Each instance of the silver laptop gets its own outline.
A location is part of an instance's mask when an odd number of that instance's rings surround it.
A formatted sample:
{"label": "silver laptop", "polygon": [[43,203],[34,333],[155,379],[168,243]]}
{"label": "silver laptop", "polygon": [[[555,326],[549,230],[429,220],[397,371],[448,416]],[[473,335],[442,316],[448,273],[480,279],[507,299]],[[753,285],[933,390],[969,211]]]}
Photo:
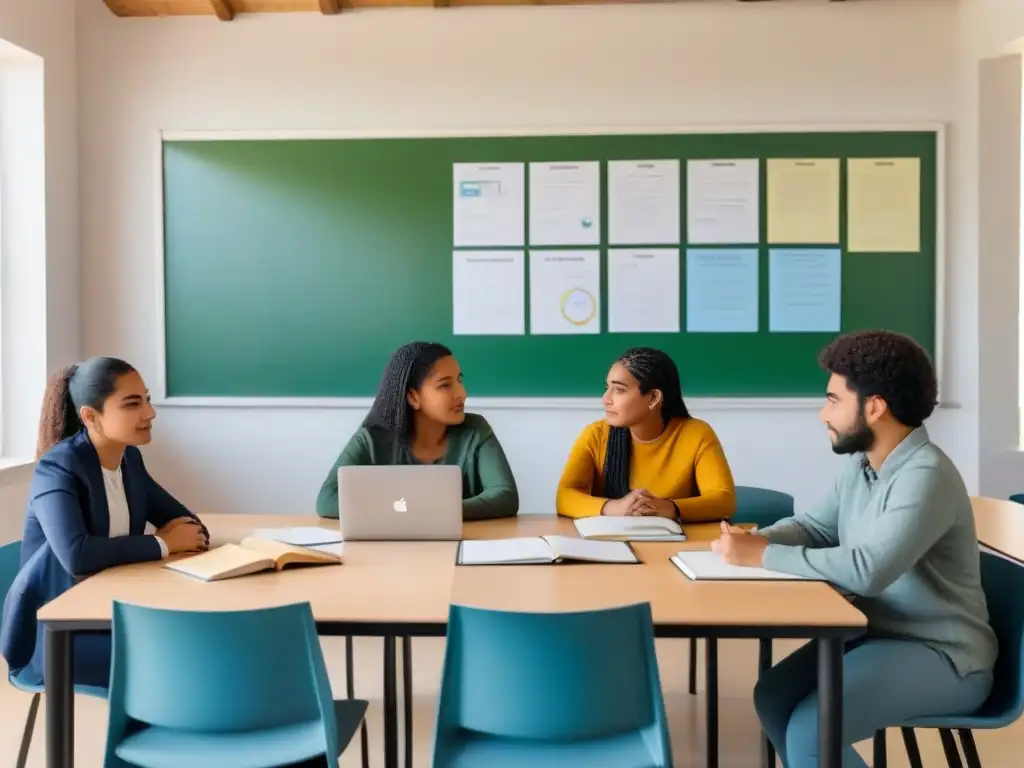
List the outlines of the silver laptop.
{"label": "silver laptop", "polygon": [[460,467],[452,465],[412,465],[408,466],[343,466],[338,469],[339,517],[342,534],[346,541],[370,540],[391,541],[414,540],[442,540],[457,541],[462,538],[462,473]]}

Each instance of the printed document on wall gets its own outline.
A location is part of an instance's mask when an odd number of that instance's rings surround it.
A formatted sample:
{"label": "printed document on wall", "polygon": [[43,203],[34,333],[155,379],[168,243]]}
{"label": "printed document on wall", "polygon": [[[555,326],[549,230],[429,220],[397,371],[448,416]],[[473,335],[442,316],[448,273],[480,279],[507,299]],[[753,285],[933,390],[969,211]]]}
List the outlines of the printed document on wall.
{"label": "printed document on wall", "polygon": [[687,332],[757,332],[759,327],[759,258],[757,249],[694,248],[687,251],[686,294]]}
{"label": "printed document on wall", "polygon": [[600,162],[560,162],[556,163],[530,163],[529,237],[531,245],[598,245],[600,241]]}
{"label": "printed document on wall", "polygon": [[687,168],[688,243],[696,244],[754,244],[760,242],[760,167],[758,159],[738,159],[734,160],[689,160]]}
{"label": "printed document on wall", "polygon": [[771,249],[769,254],[770,276],[770,332],[839,332],[841,319],[841,282],[842,262],[840,249]]}
{"label": "printed document on wall", "polygon": [[458,335],[525,335],[525,256],[523,251],[454,251],[453,256],[453,334]]}
{"label": "printed document on wall", "polygon": [[679,250],[674,248],[647,249],[611,249],[608,255],[608,323],[610,332],[680,332],[680,283]]}
{"label": "printed document on wall", "polygon": [[919,158],[850,158],[848,162],[848,252],[919,252],[921,247],[921,166]]}
{"label": "printed document on wall", "polygon": [[649,161],[613,161],[608,163],[609,231],[609,242],[613,244],[663,244],[672,245],[680,243],[680,164],[678,160],[653,160]]}
{"label": "printed document on wall", "polygon": [[455,247],[525,246],[525,166],[521,163],[478,164],[474,163],[455,163],[453,167],[453,243]]}
{"label": "printed document on wall", "polygon": [[774,244],[839,244],[840,160],[833,158],[820,159],[768,159],[767,164],[768,241]]}
{"label": "printed document on wall", "polygon": [[600,252],[596,250],[564,250],[560,251],[530,251],[530,333],[538,335],[569,334],[600,334]]}

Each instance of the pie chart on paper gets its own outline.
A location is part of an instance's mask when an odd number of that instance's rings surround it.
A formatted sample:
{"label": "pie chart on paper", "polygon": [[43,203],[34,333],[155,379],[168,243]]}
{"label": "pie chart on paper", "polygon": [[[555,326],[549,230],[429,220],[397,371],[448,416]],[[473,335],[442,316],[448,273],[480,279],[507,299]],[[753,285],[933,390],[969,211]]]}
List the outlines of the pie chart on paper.
{"label": "pie chart on paper", "polygon": [[595,317],[597,310],[597,302],[594,296],[584,288],[574,287],[565,292],[561,299],[561,311],[563,316],[567,321],[576,326],[585,326]]}

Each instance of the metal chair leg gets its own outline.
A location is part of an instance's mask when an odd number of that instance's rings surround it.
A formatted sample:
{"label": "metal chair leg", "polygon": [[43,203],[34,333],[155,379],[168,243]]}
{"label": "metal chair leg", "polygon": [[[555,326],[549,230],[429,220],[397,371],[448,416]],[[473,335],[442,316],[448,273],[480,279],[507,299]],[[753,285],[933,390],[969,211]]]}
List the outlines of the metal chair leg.
{"label": "metal chair leg", "polygon": [[697,638],[690,638],[689,657],[689,693],[696,696],[697,690]]}
{"label": "metal chair leg", "polygon": [[900,729],[908,757],[910,768],[924,768],[919,748],[914,730],[911,728],[904,727]]}
{"label": "metal chair leg", "polygon": [[403,680],[405,735],[405,758],[406,768],[413,768],[413,714],[412,653],[411,637],[405,636],[402,640]]}
{"label": "metal chair leg", "polygon": [[[772,640],[769,638],[763,638],[759,640],[759,650],[758,673],[759,677],[772,668]],[[763,768],[775,768],[776,762],[776,754],[774,746],[771,742],[766,733],[762,732],[761,741],[762,764]]]}
{"label": "metal chair leg", "polygon": [[940,738],[945,755],[948,768],[964,768],[956,740],[951,730],[947,729],[939,729]]}
{"label": "metal chair leg", "polygon": [[41,699],[41,694],[35,693],[32,697],[16,764],[16,768],[25,768],[34,732],[36,721]]}
{"label": "metal chair leg", "polygon": [[[352,636],[345,636],[345,643],[346,665],[346,692],[348,700],[354,699],[354,649]],[[369,768],[369,743],[366,719],[364,718],[361,725],[360,741],[362,761],[362,768]]]}
{"label": "metal chair leg", "polygon": [[886,729],[880,729],[875,732],[873,740],[873,763],[872,768],[887,768],[887,752]]}
{"label": "metal chair leg", "polygon": [[967,768],[982,768],[979,754],[973,736],[973,732],[969,729],[959,729],[958,733],[965,758],[966,758]]}

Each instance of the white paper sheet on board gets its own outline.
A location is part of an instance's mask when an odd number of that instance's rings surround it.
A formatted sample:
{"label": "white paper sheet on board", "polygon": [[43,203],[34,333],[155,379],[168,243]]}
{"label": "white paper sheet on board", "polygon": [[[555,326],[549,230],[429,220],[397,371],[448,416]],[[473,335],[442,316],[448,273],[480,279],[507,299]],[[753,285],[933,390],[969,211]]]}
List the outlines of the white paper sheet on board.
{"label": "white paper sheet on board", "polygon": [[455,247],[521,246],[525,245],[525,172],[523,163],[498,163],[494,164],[456,163],[453,167],[453,241]]}
{"label": "white paper sheet on board", "polygon": [[523,251],[454,251],[453,256],[453,334],[458,335],[525,335],[525,256]]}
{"label": "white paper sheet on board", "polygon": [[680,283],[679,250],[672,248],[611,249],[608,254],[608,319],[610,332],[680,332]]}
{"label": "white paper sheet on board", "polygon": [[600,163],[595,162],[530,163],[529,241],[531,245],[596,245],[600,243]]}
{"label": "white paper sheet on board", "polygon": [[557,251],[531,251],[530,256],[530,333],[537,335],[568,334],[596,334],[600,332],[600,252],[596,250],[561,250]]}

